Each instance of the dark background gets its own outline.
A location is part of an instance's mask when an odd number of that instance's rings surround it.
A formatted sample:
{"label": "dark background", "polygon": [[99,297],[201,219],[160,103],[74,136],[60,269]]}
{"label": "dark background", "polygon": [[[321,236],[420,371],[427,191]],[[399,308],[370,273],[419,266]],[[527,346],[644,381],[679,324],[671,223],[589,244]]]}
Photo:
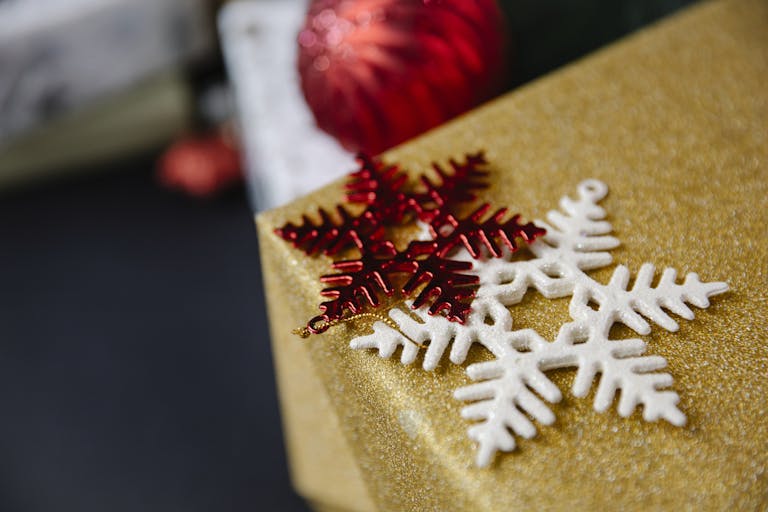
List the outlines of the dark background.
{"label": "dark background", "polygon": [[[209,202],[193,200],[159,188],[152,177],[159,150],[104,164],[75,178],[0,192],[0,512],[58,512],[307,510],[290,488],[281,435],[255,231],[244,191],[240,190]],[[689,2],[649,0],[524,1],[504,2],[513,36],[516,64],[512,84],[522,84]]]}

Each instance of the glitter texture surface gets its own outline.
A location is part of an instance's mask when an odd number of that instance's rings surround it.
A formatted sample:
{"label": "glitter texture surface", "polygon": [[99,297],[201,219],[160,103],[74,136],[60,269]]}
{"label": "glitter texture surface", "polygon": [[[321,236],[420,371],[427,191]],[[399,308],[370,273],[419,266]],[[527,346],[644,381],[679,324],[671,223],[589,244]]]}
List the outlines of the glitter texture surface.
{"label": "glitter texture surface", "polygon": [[[714,298],[709,310],[697,310],[694,322],[681,322],[677,334],[658,330],[645,338],[652,352],[666,358],[689,423],[683,428],[641,421],[640,412],[625,420],[612,409],[600,415],[592,409],[593,394],[581,400],[568,395],[554,407],[558,420],[483,471],[472,466],[474,448],[464,435],[468,425],[456,421],[462,404],[452,398],[452,390],[468,383],[462,368],[444,363],[431,373],[390,360],[347,347],[352,335],[371,331],[366,321],[340,326],[304,341],[290,334],[315,312],[321,286],[317,279],[330,263],[325,257],[309,258],[273,234],[273,228],[344,199],[340,182],[258,218],[275,358],[294,479],[299,491],[315,503],[355,510],[648,509],[762,509],[768,506],[768,293],[768,86],[768,1],[731,0],[704,3],[495,101],[384,155],[415,173],[427,171],[430,163],[484,148],[490,162],[491,185],[479,198],[523,212],[528,219],[540,218],[577,182],[592,176],[610,184],[610,195],[602,202],[622,246],[612,252],[615,260],[637,270],[643,261],[699,273],[703,280],[727,280],[732,291]],[[550,340],[568,319],[568,299],[549,301],[531,292],[512,310],[516,328],[532,327]],[[556,385],[568,389],[575,374],[566,370],[553,376]],[[606,283],[612,267],[590,273]],[[617,328],[612,337],[629,337],[629,333]],[[468,363],[484,357],[475,351]],[[414,233],[403,230],[402,242]]]}

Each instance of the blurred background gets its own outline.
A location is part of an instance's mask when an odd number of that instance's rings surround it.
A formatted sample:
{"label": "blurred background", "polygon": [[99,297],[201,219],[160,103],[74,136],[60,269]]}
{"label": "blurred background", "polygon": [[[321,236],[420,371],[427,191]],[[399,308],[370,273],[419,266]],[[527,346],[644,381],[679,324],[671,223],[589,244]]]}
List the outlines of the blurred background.
{"label": "blurred background", "polygon": [[[682,0],[473,0],[457,22],[431,15],[429,25],[419,24],[426,3],[402,0],[413,19],[365,11],[366,0],[345,7],[343,0],[252,0],[233,3],[209,0],[0,0],[0,437],[0,511],[89,511],[308,510],[291,489],[282,442],[253,212],[278,205],[350,171],[354,150],[377,153],[491,97],[520,86],[692,2]],[[391,45],[390,29],[405,50],[391,53],[387,70],[414,87],[411,101],[426,112],[421,123],[404,122],[403,107],[381,91],[391,78],[364,58],[349,69],[338,57],[338,47],[366,52],[370,45]],[[476,50],[477,75],[445,67],[420,76],[419,61],[433,49],[420,34],[436,34],[449,53],[464,45],[483,23],[495,24],[499,39],[481,39]],[[348,117],[322,109],[338,98],[334,80],[351,77],[361,83]],[[465,103],[430,102],[457,89],[468,91]],[[426,83],[427,100],[415,96]]]}

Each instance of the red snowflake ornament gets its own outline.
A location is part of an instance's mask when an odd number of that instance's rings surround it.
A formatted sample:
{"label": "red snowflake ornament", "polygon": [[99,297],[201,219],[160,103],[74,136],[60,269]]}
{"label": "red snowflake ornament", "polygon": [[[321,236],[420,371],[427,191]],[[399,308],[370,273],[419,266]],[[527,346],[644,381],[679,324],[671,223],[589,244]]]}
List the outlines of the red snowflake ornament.
{"label": "red snowflake ornament", "polygon": [[[350,181],[347,185],[347,202],[366,204],[366,209],[356,217],[341,205],[337,205],[337,219],[323,209],[319,210],[320,223],[315,223],[305,215],[300,226],[289,223],[276,230],[277,234],[310,255],[320,252],[333,256],[344,249],[355,247],[360,253],[359,259],[336,261],[331,266],[340,273],[321,276],[321,282],[331,285],[320,293],[331,300],[320,303],[321,314],[308,321],[307,329],[313,333],[324,332],[333,322],[343,319],[347,313],[358,314],[367,306],[376,307],[380,302],[380,293],[391,297],[396,291],[391,278],[396,275],[405,275],[407,280],[398,291],[407,297],[421,289],[411,305],[415,309],[430,303],[429,314],[444,313],[450,320],[464,323],[470,311],[469,301],[474,295],[477,276],[461,273],[472,268],[472,262],[451,260],[448,255],[462,245],[474,259],[481,257],[484,248],[491,257],[501,257],[501,243],[514,252],[519,248],[518,241],[530,242],[544,234],[544,230],[530,223],[522,224],[518,214],[504,221],[507,211],[504,207],[487,216],[491,206],[485,202],[466,217],[459,217],[454,210],[458,205],[476,200],[476,192],[486,187],[485,178],[488,172],[480,168],[487,163],[482,153],[467,156],[464,163],[450,161],[451,173],[436,164],[432,166],[440,181],[435,182],[422,175],[420,191],[406,191],[407,176],[396,166],[389,166],[363,155],[357,157],[361,168],[350,175]],[[428,224],[433,239],[428,241],[411,241],[403,251],[398,251],[394,244],[384,238],[387,227],[409,223],[415,219]]]}

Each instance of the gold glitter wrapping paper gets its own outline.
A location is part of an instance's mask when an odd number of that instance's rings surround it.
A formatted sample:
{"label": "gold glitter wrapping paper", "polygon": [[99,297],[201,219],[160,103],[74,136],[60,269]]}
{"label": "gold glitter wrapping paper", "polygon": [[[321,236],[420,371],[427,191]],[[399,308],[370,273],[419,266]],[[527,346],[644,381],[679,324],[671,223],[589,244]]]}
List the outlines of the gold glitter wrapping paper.
{"label": "gold glitter wrapping paper", "polygon": [[[671,334],[658,327],[647,337],[648,353],[665,357],[688,422],[684,428],[642,421],[640,411],[623,420],[614,409],[599,414],[591,408],[594,394],[580,400],[568,394],[575,371],[556,371],[552,378],[564,392],[563,402],[551,406],[558,420],[531,440],[520,439],[516,452],[497,455],[490,469],[474,468],[475,446],[465,433],[470,424],[459,416],[462,404],[451,397],[454,390],[469,382],[463,368],[444,361],[435,372],[379,358],[374,352],[349,349],[350,338],[370,331],[370,321],[343,325],[303,341],[290,332],[318,313],[320,275],[330,272],[328,257],[308,257],[272,233],[275,227],[344,200],[341,181],[258,219],[273,342],[286,435],[295,486],[320,510],[600,510],[604,509],[765,510],[768,506],[768,422],[766,402],[768,387],[768,319],[766,298],[768,258],[768,1],[733,0],[703,3],[476,110],[384,155],[386,160],[403,163],[412,174],[428,171],[429,163],[484,148],[490,161],[491,183],[481,199],[522,213],[528,219],[541,218],[582,180],[591,176],[607,182],[610,192],[602,203],[622,245],[612,252],[615,263],[626,263],[635,274],[644,261],[683,272],[698,271],[703,281],[727,280],[732,291],[713,298],[710,310],[696,310],[695,321],[680,320],[680,331]],[[551,340],[568,317],[568,298],[547,300],[530,290],[521,304],[511,307],[516,328],[534,328]],[[613,266],[589,274],[606,283]],[[628,338],[629,331],[617,329],[614,335]],[[414,232],[404,229],[399,244]]]}

